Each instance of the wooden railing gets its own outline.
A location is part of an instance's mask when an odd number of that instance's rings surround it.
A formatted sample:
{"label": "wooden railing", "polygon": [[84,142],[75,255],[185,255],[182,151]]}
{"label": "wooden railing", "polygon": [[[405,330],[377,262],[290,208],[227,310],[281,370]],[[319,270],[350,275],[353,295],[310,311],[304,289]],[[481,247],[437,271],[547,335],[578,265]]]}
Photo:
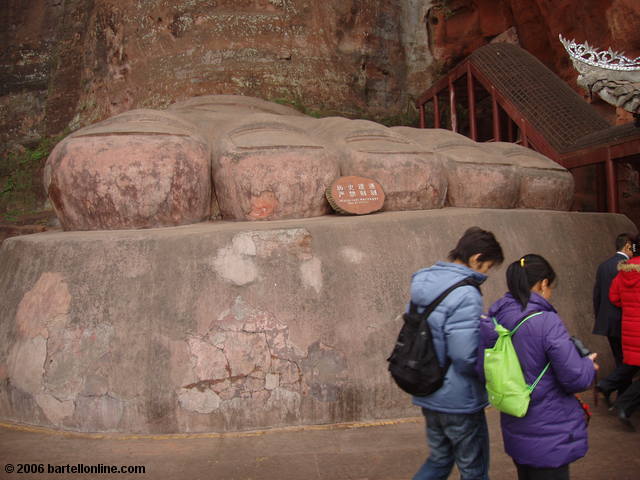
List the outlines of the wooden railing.
{"label": "wooden railing", "polygon": [[[501,93],[470,61],[465,60],[421,95],[416,102],[419,113],[420,128],[426,128],[426,106],[433,101],[433,128],[446,128],[459,133],[457,89],[455,83],[466,75],[466,97],[469,120],[468,136],[478,142],[478,124],[476,98],[476,84],[480,85],[490,94],[492,109],[492,127],[493,137],[482,141],[506,141],[520,144],[533,149],[550,158],[570,170],[589,165],[604,163],[606,175],[606,189],[607,211],[619,213],[618,190],[615,166],[615,159],[640,153],[640,139],[611,144],[601,145],[571,152],[558,152],[545,137],[506,96]],[[443,96],[445,91],[448,91],[449,126],[443,126],[442,113],[439,97]],[[508,120],[506,127],[507,133],[504,139],[502,133],[501,111],[505,114]],[[519,135],[514,132],[513,126],[517,127]]]}

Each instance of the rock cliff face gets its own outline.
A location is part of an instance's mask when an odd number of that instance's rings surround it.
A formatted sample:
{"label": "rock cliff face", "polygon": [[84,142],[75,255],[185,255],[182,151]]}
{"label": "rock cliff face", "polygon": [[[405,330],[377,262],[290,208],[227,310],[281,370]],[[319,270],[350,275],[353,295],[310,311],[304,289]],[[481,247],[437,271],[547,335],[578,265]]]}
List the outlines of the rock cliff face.
{"label": "rock cliff face", "polygon": [[308,110],[379,119],[409,111],[412,98],[428,87],[438,74],[511,27],[524,47],[572,84],[576,76],[557,38],[559,33],[606,48],[610,46],[631,55],[640,55],[640,4],[634,0],[426,0],[348,0],[317,2],[306,0],[148,0],[130,3],[113,0],[7,0],[0,5],[0,13],[6,21],[0,27],[0,39],[5,47],[0,54],[0,129],[3,143],[13,139],[21,143],[69,128],[74,129],[133,108],[160,108],[189,97],[208,94],[241,94],[306,106]]}
{"label": "rock cliff face", "polygon": [[0,14],[8,20],[0,32],[3,45],[10,46],[1,53],[0,85],[1,124],[6,138],[27,138],[85,125],[135,107],[162,107],[181,99],[206,94],[242,94],[303,104],[310,109],[362,116],[396,115],[408,106],[407,84],[428,68],[426,33],[422,20],[424,6],[416,0],[315,2],[304,0],[151,0],[136,2],[121,2],[110,0],[35,0],[28,3],[10,0],[0,7]]}

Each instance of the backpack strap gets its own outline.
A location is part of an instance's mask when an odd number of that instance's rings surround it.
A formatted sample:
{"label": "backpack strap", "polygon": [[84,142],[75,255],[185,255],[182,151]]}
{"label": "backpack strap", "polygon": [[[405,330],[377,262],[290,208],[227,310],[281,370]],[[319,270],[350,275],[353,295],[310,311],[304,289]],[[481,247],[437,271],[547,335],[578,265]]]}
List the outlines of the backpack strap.
{"label": "backpack strap", "polygon": [[[445,298],[454,290],[459,287],[467,285],[474,286],[481,293],[480,287],[480,283],[476,280],[471,277],[467,277],[462,280],[452,285],[441,293],[436,299],[426,306],[422,314],[420,314],[423,320],[426,320],[428,317]],[[417,305],[410,301],[410,306],[409,308],[411,313],[417,313]]]}
{"label": "backpack strap", "polygon": [[[544,375],[550,367],[550,362],[548,362],[533,383],[530,385],[528,387],[530,394],[534,390]],[[519,322],[509,334],[512,337],[522,324],[523,324],[529,319],[536,316],[540,315],[544,312],[536,312],[529,315]],[[496,323],[495,318],[494,319],[494,323]]]}
{"label": "backpack strap", "polygon": [[511,335],[515,334],[515,333],[520,327],[523,324],[529,319],[536,316],[540,315],[544,312],[536,312],[527,316],[516,325],[512,331],[511,329]]}
{"label": "backpack strap", "polygon": [[[481,293],[480,284],[477,280],[470,276],[448,287],[445,291],[444,291],[433,301],[427,306],[426,306],[424,311],[420,314],[421,322],[420,330],[430,328],[428,324],[427,319],[440,303],[454,290],[459,287],[468,285],[473,286]],[[445,349],[445,361],[444,370],[447,371],[451,363],[451,362]],[[411,313],[417,313],[417,305],[411,302],[409,308]]]}
{"label": "backpack strap", "polygon": [[537,385],[549,368],[550,366],[550,362],[548,362],[542,371],[536,379],[528,388],[530,393],[535,389]]}

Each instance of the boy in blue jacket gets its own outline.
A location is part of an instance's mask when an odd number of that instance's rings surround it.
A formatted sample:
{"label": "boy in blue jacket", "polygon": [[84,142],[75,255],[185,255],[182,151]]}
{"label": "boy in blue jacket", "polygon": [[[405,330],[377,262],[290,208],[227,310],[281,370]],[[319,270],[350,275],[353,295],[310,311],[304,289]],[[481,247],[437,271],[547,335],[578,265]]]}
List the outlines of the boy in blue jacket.
{"label": "boy in blue jacket", "polygon": [[[426,420],[427,438],[430,451],[429,457],[413,478],[417,480],[447,479],[455,462],[460,472],[461,480],[483,480],[488,478],[489,458],[489,439],[484,409],[488,404],[485,388],[478,377],[475,369],[479,339],[479,321],[484,308],[480,290],[472,286],[463,286],[454,290],[440,303],[427,320],[433,336],[434,347],[441,365],[448,366],[443,386],[433,394],[423,397],[413,397],[413,403],[421,407]],[[465,232],[449,255],[449,262],[437,262],[434,266],[414,272],[411,285],[411,301],[423,309],[439,296],[444,290],[467,277],[472,277],[479,284],[486,280],[488,270],[504,261],[502,248],[492,233],[473,226]]]}

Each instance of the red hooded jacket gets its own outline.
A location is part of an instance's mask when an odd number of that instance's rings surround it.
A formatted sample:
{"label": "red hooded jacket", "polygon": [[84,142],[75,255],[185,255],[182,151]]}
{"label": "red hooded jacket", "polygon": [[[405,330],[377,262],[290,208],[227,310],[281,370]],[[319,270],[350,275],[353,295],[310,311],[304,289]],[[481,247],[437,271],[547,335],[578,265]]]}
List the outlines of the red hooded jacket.
{"label": "red hooded jacket", "polygon": [[615,305],[622,308],[622,335],[623,363],[631,365],[640,366],[640,256],[618,264],[618,273],[611,285],[609,295],[610,301]]}

